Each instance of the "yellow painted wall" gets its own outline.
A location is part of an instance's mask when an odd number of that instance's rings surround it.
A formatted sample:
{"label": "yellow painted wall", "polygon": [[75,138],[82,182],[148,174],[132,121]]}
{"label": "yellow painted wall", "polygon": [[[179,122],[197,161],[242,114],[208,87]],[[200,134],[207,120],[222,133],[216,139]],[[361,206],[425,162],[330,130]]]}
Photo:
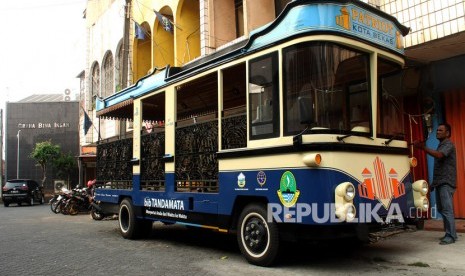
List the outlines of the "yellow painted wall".
{"label": "yellow painted wall", "polygon": [[144,40],[141,40],[134,37],[133,66],[134,82],[147,75],[149,70],[152,68],[151,55],[152,57],[151,44],[152,46],[151,39],[151,34],[150,27],[146,21],[140,26],[146,30],[146,36]]}
{"label": "yellow painted wall", "polygon": [[90,27],[100,18],[102,14],[109,10],[111,6],[115,0],[103,0],[95,1],[89,0],[87,1],[86,12],[86,27]]}
{"label": "yellow painted wall", "polygon": [[[153,10],[160,12],[165,15],[170,15],[174,14],[173,10],[178,4],[179,0],[160,0],[156,1],[144,0],[133,2],[132,11],[132,16],[134,21],[141,24],[145,21],[147,29],[150,29],[151,36],[149,40],[149,45],[141,47],[139,41],[134,40],[133,49],[133,59],[134,81],[148,74],[148,71],[156,67],[162,68],[169,64],[173,67],[175,63],[174,46],[174,34],[165,31],[161,26]],[[133,22],[130,28],[134,29]]]}
{"label": "yellow painted wall", "polygon": [[199,0],[180,0],[177,9],[175,19],[178,26],[175,29],[176,66],[180,66],[200,56],[200,23]]}
{"label": "yellow painted wall", "polygon": [[[163,27],[159,20],[156,20],[154,27],[153,49],[154,61],[154,67],[163,68],[168,64],[171,66],[175,66],[174,47],[174,33],[167,32]],[[173,13],[170,7],[166,6],[159,11],[165,15],[172,15]]]}

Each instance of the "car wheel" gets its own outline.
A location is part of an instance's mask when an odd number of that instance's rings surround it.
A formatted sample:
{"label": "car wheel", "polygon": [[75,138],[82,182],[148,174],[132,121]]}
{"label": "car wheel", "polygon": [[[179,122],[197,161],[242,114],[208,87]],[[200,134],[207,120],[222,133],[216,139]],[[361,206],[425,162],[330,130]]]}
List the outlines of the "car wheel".
{"label": "car wheel", "polygon": [[9,203],[5,202],[4,203],[4,207],[8,207],[9,205]]}
{"label": "car wheel", "polygon": [[275,222],[268,222],[266,208],[262,205],[252,204],[245,207],[239,218],[237,230],[237,239],[241,251],[249,263],[261,266],[270,266],[276,259],[279,247],[279,233],[278,228]]}

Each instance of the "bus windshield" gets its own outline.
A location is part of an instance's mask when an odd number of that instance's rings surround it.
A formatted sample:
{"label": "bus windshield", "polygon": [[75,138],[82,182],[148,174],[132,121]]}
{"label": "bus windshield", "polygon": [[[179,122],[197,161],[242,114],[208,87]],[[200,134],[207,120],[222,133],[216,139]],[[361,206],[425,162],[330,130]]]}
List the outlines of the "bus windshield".
{"label": "bus windshield", "polygon": [[353,131],[361,131],[365,133],[371,132],[371,103],[369,81],[369,58],[368,54],[349,49],[331,42],[307,42],[286,47],[283,52],[284,88],[284,119],[285,135],[295,135],[305,129],[307,125],[300,122],[299,111],[299,98],[311,98],[313,121],[310,127],[314,130],[325,131],[333,133],[349,133]]}

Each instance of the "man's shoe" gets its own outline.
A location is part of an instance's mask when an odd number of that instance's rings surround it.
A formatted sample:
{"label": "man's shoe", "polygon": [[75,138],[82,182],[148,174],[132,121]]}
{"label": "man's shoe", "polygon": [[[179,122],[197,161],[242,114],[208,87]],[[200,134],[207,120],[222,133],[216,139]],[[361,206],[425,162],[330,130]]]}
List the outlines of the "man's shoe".
{"label": "man's shoe", "polygon": [[442,239],[444,240],[441,240],[439,244],[444,245],[446,245],[451,244],[455,242],[454,239],[453,239],[449,237],[446,238]]}
{"label": "man's shoe", "polygon": [[[451,238],[450,237],[446,235],[442,237],[439,239],[441,241],[447,238]],[[458,236],[457,238],[453,238],[454,241],[458,241]]]}

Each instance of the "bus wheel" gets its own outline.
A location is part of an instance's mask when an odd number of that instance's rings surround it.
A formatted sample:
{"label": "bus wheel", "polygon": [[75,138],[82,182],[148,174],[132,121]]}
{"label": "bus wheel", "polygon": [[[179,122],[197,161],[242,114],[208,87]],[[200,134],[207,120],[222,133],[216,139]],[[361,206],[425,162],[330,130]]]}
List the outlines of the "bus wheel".
{"label": "bus wheel", "polygon": [[270,266],[276,259],[279,247],[279,235],[278,228],[275,222],[267,222],[266,217],[266,210],[264,206],[255,204],[246,206],[239,217],[237,239],[241,251],[249,263],[261,266]]}
{"label": "bus wheel", "polygon": [[122,236],[127,239],[135,239],[148,236],[151,232],[152,228],[152,221],[148,221],[137,219],[135,215],[134,207],[129,199],[125,199],[120,203],[119,214],[119,221],[120,231]]}

